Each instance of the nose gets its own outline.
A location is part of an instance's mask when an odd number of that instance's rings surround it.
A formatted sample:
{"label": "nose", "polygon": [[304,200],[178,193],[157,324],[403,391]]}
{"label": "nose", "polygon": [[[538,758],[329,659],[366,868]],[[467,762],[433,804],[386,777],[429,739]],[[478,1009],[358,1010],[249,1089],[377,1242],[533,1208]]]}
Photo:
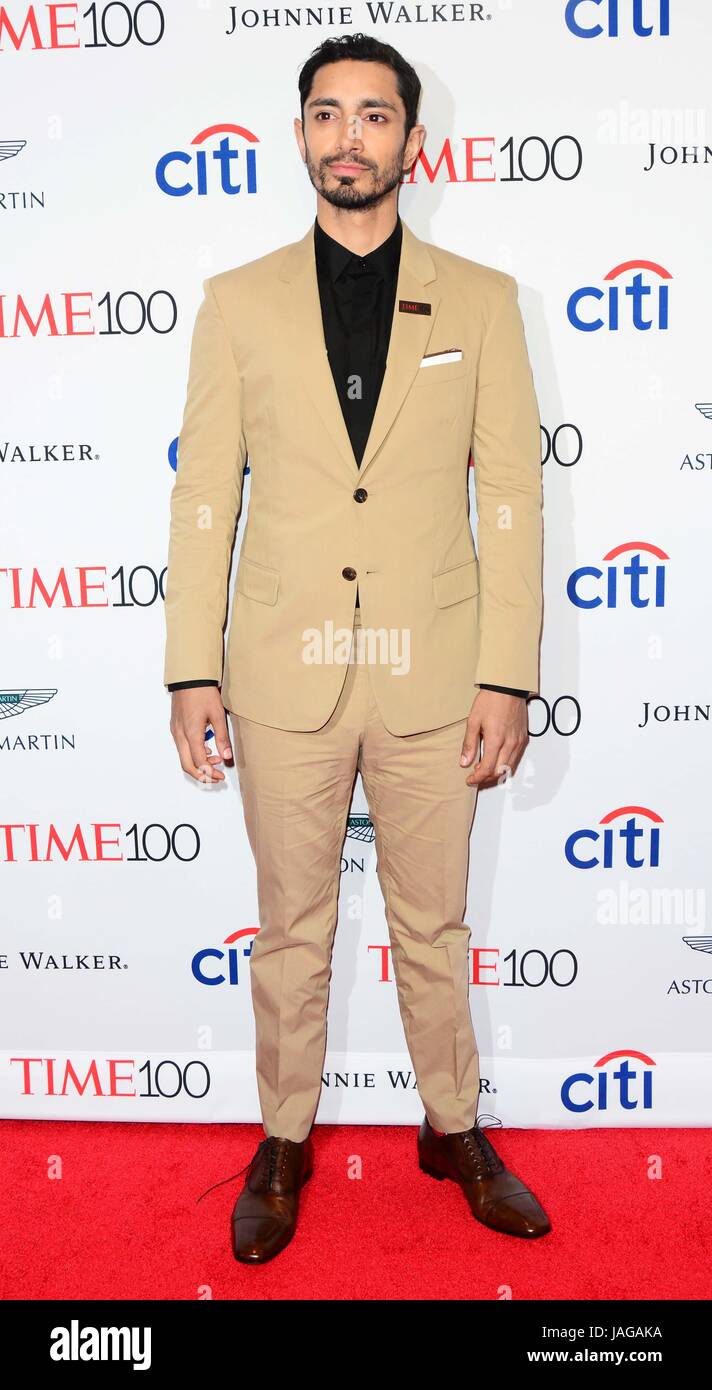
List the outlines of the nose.
{"label": "nose", "polygon": [[359,115],[355,114],[344,118],[344,125],[342,135],[344,148],[350,151],[360,151],[363,149],[362,126],[362,119]]}

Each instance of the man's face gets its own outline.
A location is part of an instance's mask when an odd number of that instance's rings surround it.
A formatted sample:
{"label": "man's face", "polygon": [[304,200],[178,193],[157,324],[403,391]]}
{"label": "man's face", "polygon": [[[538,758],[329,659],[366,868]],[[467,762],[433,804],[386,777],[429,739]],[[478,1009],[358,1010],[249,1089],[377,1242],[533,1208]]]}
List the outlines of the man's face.
{"label": "man's face", "polygon": [[396,73],[384,64],[353,60],[344,60],[321,67],[315,75],[310,93],[305,103],[304,123],[295,118],[295,134],[313,186],[324,199],[334,206],[353,210],[371,208],[398,186],[405,170],[409,168],[422,143],[424,126],[415,126],[405,141],[405,108],[397,90]]}

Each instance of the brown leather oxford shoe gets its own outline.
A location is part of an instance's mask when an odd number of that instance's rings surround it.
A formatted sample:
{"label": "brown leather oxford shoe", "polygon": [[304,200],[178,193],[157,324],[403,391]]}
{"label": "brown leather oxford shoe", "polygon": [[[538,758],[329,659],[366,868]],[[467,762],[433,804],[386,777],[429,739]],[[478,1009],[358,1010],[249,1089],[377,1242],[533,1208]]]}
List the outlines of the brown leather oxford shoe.
{"label": "brown leather oxford shoe", "polygon": [[243,1190],[234,1207],[231,1226],[233,1254],[237,1260],[249,1263],[263,1263],[278,1254],[290,1241],[296,1228],[300,1191],[313,1172],[313,1144],[310,1136],[299,1142],[271,1135],[260,1143],[251,1162]]}
{"label": "brown leather oxford shoe", "polygon": [[552,1229],[549,1219],[534,1195],[518,1177],[506,1168],[483,1129],[475,1125],[468,1131],[438,1135],[425,1116],[418,1134],[419,1167],[435,1179],[450,1178],[459,1183],[475,1217],[488,1227],[506,1234],[532,1238],[544,1235]]}

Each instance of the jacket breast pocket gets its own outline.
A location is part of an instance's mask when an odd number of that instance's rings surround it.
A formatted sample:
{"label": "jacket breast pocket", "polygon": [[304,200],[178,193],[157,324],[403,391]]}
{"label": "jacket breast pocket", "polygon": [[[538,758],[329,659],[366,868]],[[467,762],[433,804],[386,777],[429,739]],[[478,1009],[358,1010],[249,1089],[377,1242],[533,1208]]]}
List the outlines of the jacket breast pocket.
{"label": "jacket breast pocket", "polygon": [[413,382],[415,388],[440,384],[446,382],[459,380],[467,375],[470,369],[468,358],[463,358],[455,361],[435,363],[431,365],[420,365]]}
{"label": "jacket breast pocket", "polygon": [[433,573],[433,587],[435,602],[438,607],[445,607],[471,597],[479,593],[479,567],[476,557]]}
{"label": "jacket breast pocket", "polygon": [[279,588],[280,578],[279,572],[269,567],[265,566],[246,557],[241,557],[238,564],[236,579],[236,590],[250,598],[271,605],[276,603]]}

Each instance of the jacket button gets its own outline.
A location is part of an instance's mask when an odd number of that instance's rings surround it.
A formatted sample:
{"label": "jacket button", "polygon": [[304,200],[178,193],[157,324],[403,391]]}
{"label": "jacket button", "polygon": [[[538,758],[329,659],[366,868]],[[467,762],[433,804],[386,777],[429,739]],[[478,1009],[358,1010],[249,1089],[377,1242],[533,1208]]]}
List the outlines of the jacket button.
{"label": "jacket button", "polygon": [[342,569],[342,576],[347,579],[352,580],[356,579],[357,573],[355,569],[351,567],[346,567]]}
{"label": "jacket button", "polygon": [[364,502],[367,498],[368,494],[366,489],[362,487],[358,487],[353,494],[354,499],[359,503]]}

